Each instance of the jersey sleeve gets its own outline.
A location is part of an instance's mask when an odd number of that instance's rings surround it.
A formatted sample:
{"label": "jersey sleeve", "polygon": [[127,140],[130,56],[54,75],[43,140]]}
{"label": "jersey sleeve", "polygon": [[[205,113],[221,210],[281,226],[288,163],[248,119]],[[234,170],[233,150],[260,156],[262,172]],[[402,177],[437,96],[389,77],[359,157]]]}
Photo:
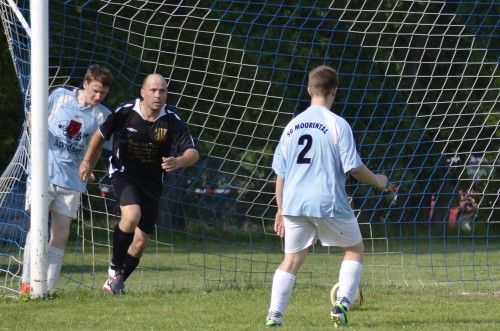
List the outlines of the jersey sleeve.
{"label": "jersey sleeve", "polygon": [[50,116],[51,113],[56,101],[58,96],[57,89],[53,91],[49,94],[48,103],[48,115]]}
{"label": "jersey sleeve", "polygon": [[340,152],[340,156],[344,173],[348,172],[352,169],[360,166],[363,164],[360,156],[358,152],[355,140],[351,129],[348,123],[343,119],[341,127],[341,133],[339,142]]}
{"label": "jersey sleeve", "polygon": [[48,114],[50,118],[50,116],[56,108],[60,107],[61,103],[60,99],[66,95],[66,89],[61,87],[55,89],[50,92],[48,99]]}
{"label": "jersey sleeve", "polygon": [[182,154],[186,151],[190,149],[196,149],[194,140],[189,131],[188,130],[186,123],[181,120],[182,119],[178,119],[175,123],[175,128],[174,132],[175,132],[173,141],[175,145],[178,154]]}
{"label": "jersey sleeve", "polygon": [[[120,105],[114,112],[107,116],[104,122],[99,126],[99,130],[101,134],[106,141],[110,141],[115,131],[119,131],[124,120],[124,105]],[[110,146],[109,144],[106,146]]]}
{"label": "jersey sleeve", "polygon": [[275,173],[279,176],[284,178],[286,173],[286,161],[284,152],[283,148],[284,142],[282,137],[279,142],[275,150],[272,163],[272,168]]}

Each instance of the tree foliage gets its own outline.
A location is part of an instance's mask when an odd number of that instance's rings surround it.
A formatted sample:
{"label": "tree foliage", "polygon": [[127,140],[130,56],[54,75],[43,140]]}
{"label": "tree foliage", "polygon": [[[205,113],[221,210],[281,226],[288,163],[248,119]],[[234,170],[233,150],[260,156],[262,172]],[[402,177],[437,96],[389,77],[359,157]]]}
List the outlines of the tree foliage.
{"label": "tree foliage", "polygon": [[[259,191],[258,203],[269,204],[272,194],[268,187],[272,153],[284,125],[309,104],[306,89],[308,71],[316,65],[328,63],[338,69],[341,81],[333,111],[346,118],[352,126],[363,159],[374,171],[383,171],[406,192],[409,207],[419,211],[406,217],[413,219],[427,220],[431,194],[440,193],[436,205],[446,211],[458,187],[497,192],[498,183],[483,181],[475,182],[461,168],[473,156],[495,161],[499,152],[491,149],[490,141],[499,139],[498,125],[499,115],[491,112],[484,100],[495,100],[500,81],[493,81],[495,67],[483,63],[495,63],[498,56],[493,47],[495,29],[498,7],[459,1],[441,2],[316,1],[314,8],[303,1],[290,1],[280,5],[243,1],[201,1],[195,8],[166,4],[159,9],[154,2],[136,1],[103,3],[76,1],[51,1],[50,74],[63,80],[55,82],[79,85],[87,66],[93,63],[105,64],[114,72],[116,80],[107,101],[111,106],[137,95],[143,76],[156,71],[170,78],[169,99],[189,123],[204,156],[199,186],[209,182]],[[376,208],[381,198],[371,193],[367,187],[351,185],[355,205]],[[2,140],[2,144],[15,144],[15,134],[2,131],[10,137]],[[455,155],[461,155],[461,164],[451,165],[449,159]],[[11,100],[21,106],[20,95]],[[11,106],[2,106],[3,113]]]}
{"label": "tree foliage", "polygon": [[21,94],[11,56],[2,25],[0,25],[0,63],[3,63],[0,67],[0,76],[4,78],[0,80],[0,119],[1,124],[0,135],[0,175],[9,163],[16,150],[19,136],[20,135],[24,118],[23,103],[23,98]]}

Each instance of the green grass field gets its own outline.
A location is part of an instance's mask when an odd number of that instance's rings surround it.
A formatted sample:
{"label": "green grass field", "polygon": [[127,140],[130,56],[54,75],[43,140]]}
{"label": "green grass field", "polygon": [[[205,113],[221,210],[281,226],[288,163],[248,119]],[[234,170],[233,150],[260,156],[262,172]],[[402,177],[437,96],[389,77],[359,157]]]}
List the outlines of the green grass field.
{"label": "green grass field", "polygon": [[[107,295],[98,291],[84,291],[64,292],[56,299],[24,302],[5,298],[0,300],[1,321],[0,330],[265,330],[264,321],[269,302],[269,286],[260,285],[252,287],[199,291],[179,291],[137,292],[132,290],[125,296]],[[439,287],[405,287],[364,285],[365,301],[361,309],[350,313],[350,330],[500,330],[500,317],[498,313],[499,293],[466,293]],[[329,291],[322,287],[298,285],[294,290],[281,330],[328,330],[333,328],[329,320]]]}
{"label": "green grass field", "polygon": [[[12,293],[4,293],[0,300],[0,330],[91,330],[224,330],[255,330],[264,329],[265,316],[268,308],[272,275],[282,256],[278,248],[267,252],[257,245],[251,246],[232,243],[197,242],[185,246],[174,241],[170,244],[151,245],[141,261],[141,266],[127,282],[127,296],[106,295],[99,290],[106,275],[109,249],[104,246],[96,246],[89,248],[87,244],[69,244],[59,285],[58,298],[24,302]],[[430,242],[385,245],[367,242],[367,251],[363,273],[363,291],[365,299],[362,309],[350,313],[350,330],[500,330],[500,317],[498,310],[500,299],[500,258],[497,247],[477,242],[471,243],[463,240],[460,247],[448,240],[446,247]],[[329,320],[329,292],[338,275],[338,267],[342,257],[338,249],[328,249],[315,246],[298,276],[296,285],[281,330],[328,330],[333,327]],[[69,247],[79,247],[74,253]]]}
{"label": "green grass field", "polygon": [[[366,240],[363,279],[365,283],[377,285],[418,286],[453,285],[459,290],[487,292],[500,285],[500,244],[462,239],[459,244],[452,239],[432,241],[428,240],[400,242]],[[232,242],[200,241],[196,240],[180,242],[174,240],[167,244],[150,245],[140,263],[140,267],[129,281],[136,288],[146,291],[159,287],[163,290],[205,289],[207,286],[253,284],[269,283],[276,267],[282,259],[282,255],[279,241],[275,240],[276,247],[265,246],[262,242],[254,242],[250,245],[239,240]],[[62,269],[67,279],[59,283],[66,289],[73,289],[81,284],[88,288],[100,287],[105,277],[109,258],[109,249],[104,246],[83,249],[82,243],[76,254],[66,253],[67,265]],[[317,244],[307,258],[299,274],[298,283],[306,285],[332,286],[337,276],[342,254],[339,248],[325,248]]]}

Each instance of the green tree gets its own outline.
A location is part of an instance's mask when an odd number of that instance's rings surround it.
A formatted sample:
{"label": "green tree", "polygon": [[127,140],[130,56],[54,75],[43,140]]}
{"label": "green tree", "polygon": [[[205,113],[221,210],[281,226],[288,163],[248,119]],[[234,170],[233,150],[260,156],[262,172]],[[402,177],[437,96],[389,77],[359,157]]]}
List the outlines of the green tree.
{"label": "green tree", "polygon": [[0,175],[5,170],[16,150],[18,142],[18,138],[20,134],[24,117],[22,96],[17,82],[16,75],[3,27],[3,25],[0,25],[0,62],[3,64],[0,67],[0,74],[3,78],[0,82],[0,116],[1,120],[0,139]]}

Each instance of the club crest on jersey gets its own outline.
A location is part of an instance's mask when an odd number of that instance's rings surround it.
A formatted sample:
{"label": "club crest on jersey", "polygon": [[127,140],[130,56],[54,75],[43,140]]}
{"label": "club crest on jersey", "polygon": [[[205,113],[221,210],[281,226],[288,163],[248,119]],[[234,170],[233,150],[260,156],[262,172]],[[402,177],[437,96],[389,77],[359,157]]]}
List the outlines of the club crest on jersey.
{"label": "club crest on jersey", "polygon": [[66,130],[67,130],[68,135],[72,136],[70,137],[75,137],[79,134],[82,124],[79,122],[72,120],[71,120]]}
{"label": "club crest on jersey", "polygon": [[162,142],[166,141],[167,137],[167,128],[157,128],[155,131],[155,140],[158,142]]}
{"label": "club crest on jersey", "polygon": [[81,131],[82,125],[83,124],[79,122],[74,120],[72,120],[68,123],[62,123],[58,125],[58,128],[62,130],[64,136],[72,140],[78,141],[84,138],[88,137],[88,133],[84,132]]}

